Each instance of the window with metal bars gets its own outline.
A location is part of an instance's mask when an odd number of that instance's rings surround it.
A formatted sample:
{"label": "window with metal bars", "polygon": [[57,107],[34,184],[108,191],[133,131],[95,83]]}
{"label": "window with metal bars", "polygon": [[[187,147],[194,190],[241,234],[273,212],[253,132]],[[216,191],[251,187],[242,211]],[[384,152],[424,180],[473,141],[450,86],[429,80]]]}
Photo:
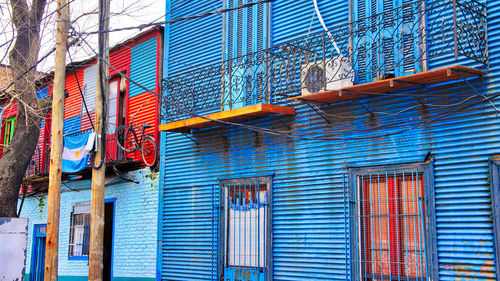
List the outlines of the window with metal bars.
{"label": "window with metal bars", "polygon": [[270,250],[271,232],[270,228],[271,224],[271,180],[267,177],[257,177],[255,178],[249,178],[228,180],[224,180],[220,182],[222,188],[223,216],[223,229],[221,237],[224,240],[221,260],[224,267],[223,275],[225,280],[239,280],[247,276],[259,276],[260,280],[264,280],[270,273],[271,255]]}
{"label": "window with metal bars", "polygon": [[73,208],[71,215],[70,232],[69,243],[69,250],[68,255],[70,259],[77,259],[82,258],[87,259],[89,254],[90,226],[90,202],[79,202],[73,204]]}
{"label": "window with metal bars", "polygon": [[[495,261],[500,261],[500,157],[497,156],[490,159],[490,174],[492,209],[493,215],[492,215],[494,231]],[[500,262],[495,262],[497,275],[498,277],[500,273]]]}
{"label": "window with metal bars", "polygon": [[429,198],[431,188],[429,182],[429,176],[425,174],[428,169],[424,166],[413,165],[406,167],[374,169],[352,169],[352,174],[354,197],[356,215],[353,219],[354,230],[356,239],[353,244],[356,250],[353,270],[356,274],[357,280],[427,280],[432,274],[432,268],[429,267],[434,257],[433,225],[434,221],[431,217],[433,210]]}

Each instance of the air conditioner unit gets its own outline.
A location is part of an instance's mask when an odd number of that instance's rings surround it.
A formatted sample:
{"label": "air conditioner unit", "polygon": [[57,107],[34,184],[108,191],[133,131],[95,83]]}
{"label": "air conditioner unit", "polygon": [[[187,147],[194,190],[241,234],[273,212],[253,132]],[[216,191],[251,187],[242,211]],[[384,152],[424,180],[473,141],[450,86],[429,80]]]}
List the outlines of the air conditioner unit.
{"label": "air conditioner unit", "polygon": [[336,90],[353,85],[353,79],[354,75],[351,67],[347,59],[347,58],[341,56],[331,59],[327,59],[325,62],[319,61],[306,64],[301,67],[301,94],[306,95],[328,90]]}

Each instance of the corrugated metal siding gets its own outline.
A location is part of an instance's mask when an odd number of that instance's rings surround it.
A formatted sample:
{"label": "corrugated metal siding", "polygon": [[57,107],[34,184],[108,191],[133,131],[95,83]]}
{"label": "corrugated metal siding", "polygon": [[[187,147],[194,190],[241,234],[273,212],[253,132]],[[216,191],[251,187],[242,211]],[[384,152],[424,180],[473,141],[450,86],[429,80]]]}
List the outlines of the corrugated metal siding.
{"label": "corrugated metal siding", "polygon": [[[425,103],[447,104],[461,101],[465,97],[474,97],[461,105],[470,105],[465,109],[435,122],[418,125],[421,120],[431,119],[441,112],[450,112],[461,107],[415,107],[416,101],[410,97],[375,97],[359,99],[370,110],[394,113],[406,109],[395,117],[376,113],[374,118],[370,118],[365,110],[353,101],[323,107],[329,114],[348,117],[328,117],[330,124],[308,107],[298,104],[296,117],[264,117],[246,123],[251,125],[280,130],[291,129],[294,135],[313,137],[338,134],[347,140],[319,141],[258,134],[232,126],[218,127],[195,131],[192,136],[196,142],[181,134],[168,133],[161,155],[165,167],[160,178],[163,182],[163,279],[178,280],[189,270],[207,272],[208,256],[198,257],[208,245],[208,222],[201,220],[199,228],[184,226],[179,217],[196,222],[197,205],[206,206],[208,198],[192,195],[201,193],[199,186],[208,186],[220,178],[250,176],[274,173],[273,245],[274,280],[346,280],[345,273],[349,271],[349,263],[346,259],[350,236],[345,230],[343,176],[347,171],[347,166],[358,166],[407,163],[423,161],[427,153],[431,150],[435,169],[436,222],[439,280],[496,280],[493,241],[490,189],[488,178],[488,157],[500,153],[498,136],[500,121],[494,108],[488,103],[472,105],[480,100],[468,86],[458,82],[432,87],[428,91],[445,96],[423,98]],[[276,1],[273,5],[274,44],[290,40],[298,33],[307,31],[313,10],[312,1]],[[490,67],[487,96],[498,94],[500,63],[498,32],[500,28],[500,1],[488,1],[488,16]],[[182,231],[197,231],[205,240],[190,244],[190,249],[180,248]],[[451,63],[453,58],[445,57],[429,62],[432,69]],[[305,8],[297,9],[295,5],[310,5],[310,13],[300,14]],[[337,11],[345,11],[347,4],[338,1]],[[192,280],[211,280],[210,276],[203,274]],[[374,137],[366,140],[353,139],[365,135]],[[393,134],[410,127],[414,129],[397,134]],[[405,120],[403,125],[394,125],[398,120]],[[180,67],[170,60],[171,68]],[[481,81],[474,81],[474,86],[479,86]],[[500,101],[494,101],[496,107],[500,106]]]}
{"label": "corrugated metal siding", "polygon": [[[188,20],[176,23],[170,25],[170,35],[168,45],[165,46],[169,48],[170,55],[168,59],[169,71],[168,75],[174,75],[189,70],[191,70],[195,67],[220,62],[222,59],[222,17],[220,14],[198,19]],[[223,8],[223,1],[217,0],[199,0],[194,4],[184,5],[184,0],[171,0],[172,14],[169,16],[173,19],[182,16],[198,14]]]}
{"label": "corrugated metal siding", "polygon": [[48,114],[44,119],[43,117],[40,128],[40,133],[36,148],[31,163],[33,164],[28,171],[29,175],[48,173],[48,169],[46,169],[45,165],[48,165],[49,157],[49,152],[48,150],[50,146],[51,122],[50,123],[51,114]]}
{"label": "corrugated metal siding", "polygon": [[65,135],[79,132],[80,131],[81,121],[81,116],[79,115],[64,120],[64,125],[63,134]]}
{"label": "corrugated metal siding", "polygon": [[[157,77],[158,77],[156,66],[157,60],[157,43],[156,36],[132,47],[131,56],[130,75],[131,79],[150,90],[154,91],[156,88]],[[144,89],[133,83],[129,83],[129,97],[131,98],[144,92]]]}
{"label": "corrugated metal siding", "polygon": [[5,119],[10,117],[17,116],[17,104],[18,103],[14,102],[9,105],[6,105],[3,110],[2,118]]}
{"label": "corrugated metal siding", "polygon": [[84,73],[83,77],[84,85],[83,92],[84,90],[84,96],[89,112],[95,110],[95,99],[97,88],[97,64],[95,63],[89,66],[88,66],[84,69]]}
{"label": "corrugated metal siding", "polygon": [[[436,150],[435,176],[436,214],[438,245],[439,275],[441,280],[496,280],[494,258],[494,245],[491,215],[491,207],[490,186],[488,178],[488,165],[487,158],[498,153],[498,146],[492,133],[500,128],[488,105],[477,109],[476,114],[469,114],[461,118],[457,118],[452,121],[435,125],[434,137],[437,143],[433,146]],[[498,1],[487,1],[490,66],[490,71],[486,95],[495,95],[498,91],[499,57],[494,55],[499,47],[497,34],[500,27],[498,20],[500,14]],[[429,60],[428,65],[430,69],[442,67],[451,64],[462,64],[475,65],[465,58],[459,55],[459,61],[455,62],[454,53],[444,56]],[[427,19],[427,23],[436,21],[440,23],[453,20],[452,10],[438,15],[432,13]],[[450,45],[448,41],[434,40],[435,44],[430,52]],[[429,1],[428,5],[434,5],[438,1]],[[432,34],[433,38],[439,38]]]}
{"label": "corrugated metal siding", "polygon": [[165,189],[163,196],[164,202],[172,202],[164,205],[163,227],[164,231],[162,248],[162,252],[165,257],[162,262],[162,280],[212,280],[212,211],[212,185],[206,185],[180,188],[182,187],[177,187]]}
{"label": "corrugated metal siding", "polygon": [[[280,0],[272,3],[272,39],[273,45],[278,45],[291,40],[303,37],[309,32],[312,33],[323,31],[317,16],[315,14],[313,0],[293,0],[295,1]],[[349,18],[348,5],[348,1],[342,0],[318,0],[318,6],[322,16],[328,29],[335,30],[336,26],[347,24]]]}
{"label": "corrugated metal siding", "polygon": [[[137,125],[142,126],[143,122],[153,126],[153,127],[146,130],[146,133],[150,134],[155,136],[157,146],[159,142],[156,134],[158,126],[158,101],[157,97],[147,92],[138,95],[134,96],[129,99],[128,112],[129,115],[128,120],[130,120],[131,116],[135,114],[134,121]],[[133,154],[134,160],[142,161],[141,155],[138,151]]]}
{"label": "corrugated metal siding", "polygon": [[85,111],[84,112],[82,115],[81,124],[80,130],[83,131],[90,129],[92,129],[92,125],[93,123],[95,127],[95,111],[93,111],[89,112],[90,120],[89,119],[89,118]]}
{"label": "corrugated metal siding", "polygon": [[118,74],[117,73],[114,68],[115,68],[121,71],[126,70],[130,67],[131,59],[131,51],[130,47],[126,46],[124,46],[117,50],[110,53],[110,63],[113,67],[109,67],[109,75],[112,76],[116,74]]}
{"label": "corrugated metal siding", "polygon": [[[444,121],[397,135],[360,141],[318,141],[296,140],[273,136],[260,135],[232,127],[201,130],[192,134],[198,145],[181,134],[167,134],[167,150],[163,152],[166,170],[163,175],[166,196],[169,188],[178,188],[196,186],[215,182],[218,178],[275,173],[274,182],[273,238],[274,280],[344,280],[347,267],[345,252],[349,238],[344,229],[343,198],[343,174],[347,172],[346,166],[393,164],[422,161],[430,149],[436,159],[436,205],[438,229],[438,250],[442,280],[486,277],[481,280],[494,280],[492,246],[492,228],[490,214],[487,160],[491,154],[500,153],[500,145],[493,131],[499,129],[500,122],[489,107],[477,106]],[[315,113],[300,106],[296,118],[287,117],[280,119],[297,133],[309,136],[324,136],[324,130],[339,128],[369,129],[376,125],[368,118],[344,121],[332,118],[332,125],[326,124],[324,120]],[[383,111],[399,110],[414,105],[412,98],[368,98],[360,100],[368,107]],[[366,115],[366,111],[351,102],[330,107],[330,114],[359,116]],[[273,117],[250,121],[251,125],[284,130],[284,125]],[[164,223],[171,212],[177,202],[164,199]],[[415,119],[420,115],[417,109],[399,116],[405,120]],[[189,214],[191,209],[177,210],[177,215]],[[163,228],[165,238],[170,234],[168,225]],[[344,134],[343,137],[352,138],[357,134]],[[381,132],[388,133],[401,129],[395,128]],[[383,125],[389,123],[390,119],[378,124]],[[191,201],[192,206],[197,205],[197,201]]]}
{"label": "corrugated metal siding", "polygon": [[[69,94],[67,98],[65,98],[64,105],[65,108],[64,113],[64,120],[81,114],[81,108],[82,100],[81,95],[79,90],[79,86],[83,91],[84,87],[84,72],[80,70],[75,70],[77,78],[75,78],[73,71],[69,71],[66,75],[65,86],[65,91]],[[77,79],[80,84],[80,85],[77,84]]]}

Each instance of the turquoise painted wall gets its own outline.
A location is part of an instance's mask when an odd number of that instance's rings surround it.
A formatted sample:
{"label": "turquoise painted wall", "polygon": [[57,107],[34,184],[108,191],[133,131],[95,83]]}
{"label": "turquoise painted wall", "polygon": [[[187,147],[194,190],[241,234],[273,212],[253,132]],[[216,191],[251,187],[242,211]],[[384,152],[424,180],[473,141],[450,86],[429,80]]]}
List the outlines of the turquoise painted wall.
{"label": "turquoise painted wall", "polygon": [[[130,76],[133,81],[135,81],[148,89],[152,91],[156,89],[156,62],[157,38],[154,37],[132,47],[131,53]],[[146,91],[134,83],[130,82],[129,85],[129,98],[133,97]]]}
{"label": "turquoise painted wall", "polygon": [[[119,178],[113,180],[107,184],[105,195],[106,199],[116,198],[113,258],[113,280],[125,281],[140,280],[153,280],[156,275],[157,212],[158,204],[158,180],[156,174],[151,174],[150,169],[146,169],[130,172],[129,176],[139,181],[140,183],[125,182]],[[65,185],[80,191],[73,191],[63,185],[61,197],[59,253],[59,280],[68,281],[87,280],[88,260],[68,260],[70,219],[72,204],[75,202],[90,201],[90,180],[82,180],[68,183]],[[29,218],[29,225],[26,270],[26,280],[29,280],[29,276],[31,264],[33,229],[33,224],[45,224],[47,216],[47,199],[45,195],[41,197],[30,197],[26,198],[20,217]]]}

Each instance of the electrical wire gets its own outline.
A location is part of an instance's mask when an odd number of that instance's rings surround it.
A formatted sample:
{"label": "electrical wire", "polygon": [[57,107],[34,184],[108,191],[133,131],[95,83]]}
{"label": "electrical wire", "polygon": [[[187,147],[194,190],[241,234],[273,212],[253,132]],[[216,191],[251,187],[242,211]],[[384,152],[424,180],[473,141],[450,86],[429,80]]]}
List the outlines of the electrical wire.
{"label": "electrical wire", "polygon": [[11,39],[4,43],[0,44],[0,48],[1,48],[6,45],[15,40],[20,34],[31,30],[32,27],[34,27],[40,23],[44,20],[49,18],[51,16],[59,11],[64,8],[71,3],[75,1],[76,0],[69,0],[68,3],[64,4],[64,5],[48,14],[35,22],[29,26],[23,29],[24,30],[17,31],[17,35],[15,36]]}
{"label": "electrical wire", "polygon": [[340,57],[341,56],[342,56],[340,49],[335,41],[333,36],[327,27],[320,12],[318,5],[317,0],[313,0],[315,10],[319,20],[326,33],[327,33],[330,38],[330,39],[332,42],[333,46]]}
{"label": "electrical wire", "polygon": [[[202,18],[218,14],[222,14],[236,10],[247,8],[257,5],[261,4],[270,3],[277,0],[260,0],[262,1],[253,2],[230,8],[225,8],[194,15],[179,17],[173,19],[168,21],[163,21],[135,26],[112,29],[103,30],[102,32],[108,33],[113,32],[138,29],[141,30],[147,27],[154,26],[158,26],[176,23],[187,20]],[[91,32],[82,32],[83,35],[98,34],[100,31],[93,31]]]}
{"label": "electrical wire", "polygon": [[[429,122],[431,120],[423,120],[405,129],[399,130],[399,131],[376,135],[355,137],[346,138],[334,137],[314,137],[291,135],[290,132],[276,130],[238,123],[219,120],[206,117],[186,109],[173,102],[163,99],[169,106],[176,108],[180,111],[188,114],[194,117],[198,117],[204,119],[221,124],[237,126],[253,131],[273,135],[283,136],[289,138],[320,141],[341,141],[362,140],[385,137],[399,134],[419,127]],[[134,84],[151,94],[160,97],[162,95],[157,94],[118,70],[108,62],[103,60],[111,68]],[[478,102],[466,105],[455,111],[447,112],[440,114],[438,114],[436,119],[432,120],[434,122],[447,117],[453,114],[464,110],[472,106],[482,103],[482,100]],[[82,36],[84,35],[78,33],[84,43],[90,47],[90,45]],[[496,99],[500,94],[487,99],[490,101]],[[100,56],[96,52],[92,49],[96,56]],[[68,25],[73,29],[72,25]]]}
{"label": "electrical wire", "polygon": [[[52,49],[39,59],[34,64],[27,68],[24,72],[19,75],[5,87],[1,90],[0,91],[0,96],[7,93],[7,90],[11,87],[19,80],[27,74],[32,70],[36,68],[39,63],[40,63],[48,57],[53,53],[54,53],[56,49],[54,46]],[[66,44],[68,48],[77,43],[77,40],[74,40]]]}

